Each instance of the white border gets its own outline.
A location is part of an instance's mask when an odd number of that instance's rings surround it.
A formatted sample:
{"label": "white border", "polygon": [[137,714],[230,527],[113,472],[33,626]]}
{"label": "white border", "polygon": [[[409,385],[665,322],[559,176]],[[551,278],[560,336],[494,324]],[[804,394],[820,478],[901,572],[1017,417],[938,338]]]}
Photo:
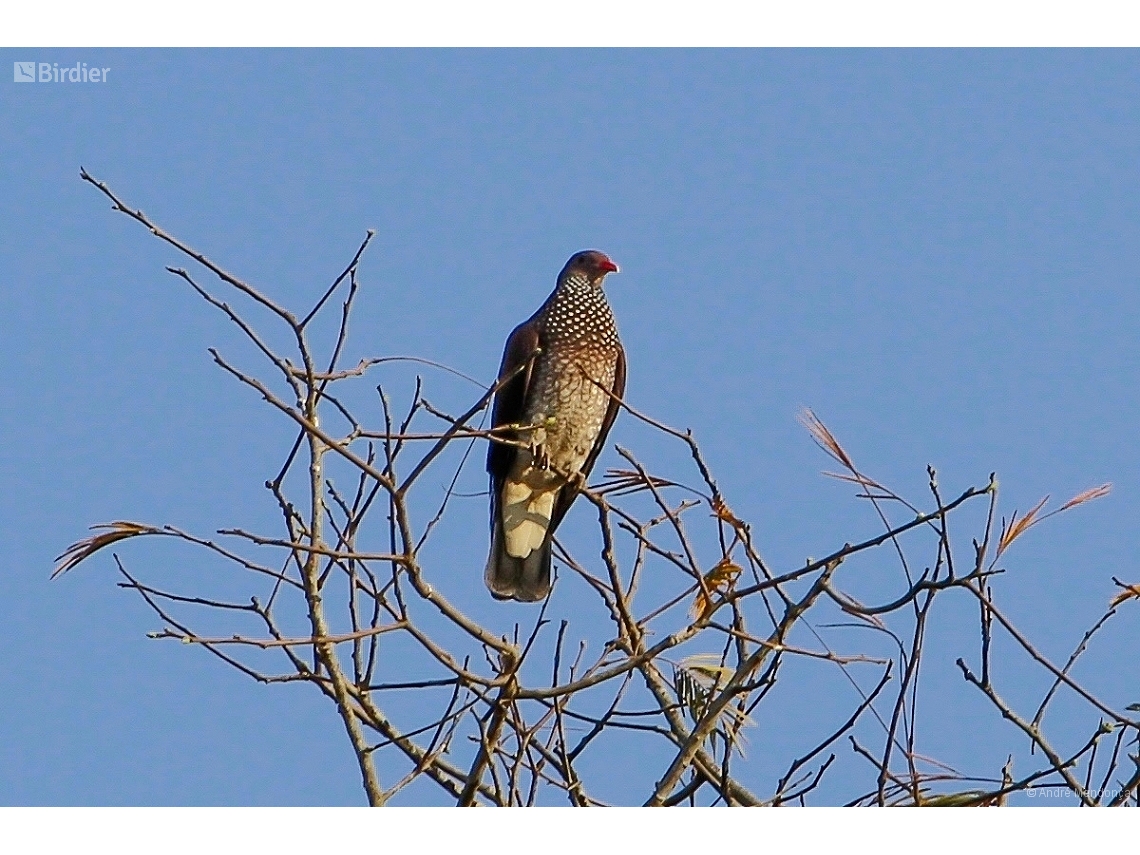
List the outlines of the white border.
{"label": "white border", "polygon": [[106,850],[121,855],[229,853],[309,853],[405,851],[500,855],[505,850],[582,853],[623,852],[675,853],[714,852],[841,852],[847,855],[901,851],[968,852],[1021,852],[1115,851],[1135,836],[1134,818],[1130,811],[1067,810],[1060,808],[1013,810],[891,810],[826,808],[790,809],[608,809],[583,814],[567,807],[509,811],[397,808],[375,811],[346,808],[254,808],[62,809],[0,808],[9,851],[87,852]]}
{"label": "white border", "polygon": [[405,0],[364,3],[337,0],[300,4],[253,3],[248,0],[202,0],[161,4],[150,0],[27,0],[8,4],[0,21],[0,43],[9,47],[162,47],[303,46],[326,47],[695,46],[835,46],[1130,46],[1140,44],[1140,4],[1102,0],[814,0],[706,0],[684,3],[665,0],[577,0],[553,2],[530,0]]}

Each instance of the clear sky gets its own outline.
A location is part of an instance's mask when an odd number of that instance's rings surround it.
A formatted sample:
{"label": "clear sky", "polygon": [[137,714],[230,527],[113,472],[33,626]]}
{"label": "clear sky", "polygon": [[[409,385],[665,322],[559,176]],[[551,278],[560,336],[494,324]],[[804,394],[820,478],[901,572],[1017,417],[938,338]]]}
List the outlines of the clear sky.
{"label": "clear sky", "polygon": [[[1140,502],[1140,362],[1135,339],[1140,310],[1140,65],[1135,51],[156,51],[0,50],[0,72],[19,60],[110,68],[105,83],[0,83],[0,359],[7,380],[0,416],[0,528],[3,538],[0,802],[22,804],[356,804],[364,801],[348,745],[332,707],[306,687],[259,687],[194,648],[144,637],[161,625],[117,580],[108,555],[49,585],[53,558],[94,523],[126,518],[178,525],[203,533],[231,524],[270,529],[276,512],[260,485],[278,466],[286,433],[254,399],[210,364],[207,346],[244,354],[228,323],[162,269],[183,262],[78,179],[80,165],[188,242],[290,306],[306,306],[343,267],[368,227],[378,234],[365,262],[352,356],[415,353],[490,381],[506,334],[541,302],[571,252],[596,246],[622,265],[608,287],[629,359],[628,401],[675,426],[694,428],[730,502],[777,569],[879,532],[876,516],[847,487],[819,476],[827,462],[795,419],[810,405],[872,476],[920,498],[932,463],[948,496],[998,473],[1004,513],[1111,480],[1112,496],[1043,525],[1011,550],[996,595],[1047,654],[1062,662],[1114,593],[1111,576],[1140,582],[1133,557]],[[930,656],[929,752],[958,762],[1025,744],[962,680],[952,660],[978,655],[971,609],[948,621]],[[1140,612],[1134,604],[1097,641],[1079,675],[1118,708],[1139,700]],[[438,584],[490,621],[495,613],[483,589],[485,498],[456,505],[462,525],[443,547],[470,567]],[[1066,749],[1080,746],[1097,722],[1087,711],[1064,704],[1049,723]],[[123,559],[175,580],[192,554],[128,547]],[[1023,658],[1010,657],[1001,675],[1017,701],[1040,695]],[[670,452],[621,418],[612,439],[662,461]],[[867,598],[899,591],[886,554]],[[826,708],[829,697],[806,683],[803,705]],[[480,465],[465,473],[462,489],[482,489]],[[588,592],[566,586],[565,607]],[[387,375],[406,394],[407,374]]]}

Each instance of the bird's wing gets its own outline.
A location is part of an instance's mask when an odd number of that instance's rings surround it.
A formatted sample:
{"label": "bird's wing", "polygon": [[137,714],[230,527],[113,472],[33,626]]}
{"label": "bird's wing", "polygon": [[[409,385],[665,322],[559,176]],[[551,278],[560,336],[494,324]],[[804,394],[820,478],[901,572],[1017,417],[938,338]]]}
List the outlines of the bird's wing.
{"label": "bird's wing", "polygon": [[[492,413],[492,429],[506,424],[517,423],[522,420],[534,365],[534,357],[539,348],[539,326],[537,314],[515,328],[507,340],[498,375],[499,381],[509,378],[496,392]],[[495,442],[490,442],[487,458],[487,469],[490,474],[493,502],[514,461],[516,450],[513,446]]]}
{"label": "bird's wing", "polygon": [[[603,447],[620,408],[620,400],[623,398],[626,384],[626,362],[624,350],[619,344],[614,379],[610,394],[609,405],[592,448],[580,471],[583,479],[588,477]],[[560,490],[554,507],[549,531],[554,532],[576,497],[577,492],[572,485],[567,485]]]}

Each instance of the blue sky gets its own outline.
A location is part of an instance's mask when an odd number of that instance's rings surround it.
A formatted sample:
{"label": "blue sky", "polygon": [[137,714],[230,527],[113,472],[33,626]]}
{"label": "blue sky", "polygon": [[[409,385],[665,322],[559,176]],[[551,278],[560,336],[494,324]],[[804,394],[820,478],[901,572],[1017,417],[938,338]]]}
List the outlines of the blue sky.
{"label": "blue sky", "polygon": [[[53,558],[95,522],[134,518],[206,532],[234,523],[270,529],[276,511],[259,485],[274,472],[291,438],[254,399],[211,365],[206,347],[246,355],[235,331],[162,268],[182,261],[77,178],[81,165],[178,236],[288,305],[306,306],[342,268],[368,227],[378,235],[361,268],[363,290],[351,355],[418,354],[490,381],[507,332],[539,304],[572,251],[597,246],[623,266],[608,288],[629,358],[628,400],[639,409],[696,432],[730,502],[776,568],[878,533],[876,518],[846,487],[819,476],[828,463],[795,419],[810,405],[872,476],[920,498],[932,463],[948,496],[998,473],[1004,513],[1111,480],[1112,496],[1041,526],[1010,552],[996,595],[1049,656],[1062,661],[1113,596],[1112,575],[1137,582],[1132,556],[1140,498],[1138,308],[1140,69],[1135,51],[380,51],[19,49],[0,51],[4,60],[109,66],[105,84],[0,84],[0,248],[7,402],[0,410],[0,524],[6,545],[1,619],[7,664],[0,679],[0,802],[20,804],[358,804],[363,796],[336,714],[317,694],[294,686],[260,687],[184,645],[145,639],[160,623],[117,582],[108,555],[49,585]],[[931,662],[929,753],[959,760],[1025,742],[961,682],[952,659],[977,653],[970,609],[949,612]],[[485,499],[461,502],[440,551],[469,570],[439,583],[486,621],[503,620],[482,589]],[[1137,613],[1125,607],[1092,650],[1080,676],[1118,708],[1136,701]],[[145,548],[121,551],[128,564],[176,580],[192,555]],[[612,437],[664,465],[679,454],[621,418]],[[1073,704],[1050,721],[1064,746],[1083,744],[1097,719]],[[870,598],[898,591],[886,554],[850,585]],[[1037,698],[1039,680],[1011,651],[1001,674],[1016,700]],[[832,690],[809,680],[787,709],[826,707]],[[442,401],[464,401],[462,387],[433,376]],[[379,376],[407,395],[408,373]],[[481,468],[473,465],[462,485],[481,489]],[[563,606],[588,593],[565,586]]]}

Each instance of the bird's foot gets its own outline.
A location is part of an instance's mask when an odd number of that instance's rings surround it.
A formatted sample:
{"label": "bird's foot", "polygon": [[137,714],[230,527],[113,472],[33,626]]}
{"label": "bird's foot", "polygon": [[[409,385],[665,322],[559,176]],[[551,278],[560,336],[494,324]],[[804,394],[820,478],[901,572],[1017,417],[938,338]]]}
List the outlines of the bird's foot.
{"label": "bird's foot", "polygon": [[534,466],[538,469],[545,471],[550,468],[550,463],[548,454],[545,446],[540,444],[532,446],[531,452],[534,462]]}

